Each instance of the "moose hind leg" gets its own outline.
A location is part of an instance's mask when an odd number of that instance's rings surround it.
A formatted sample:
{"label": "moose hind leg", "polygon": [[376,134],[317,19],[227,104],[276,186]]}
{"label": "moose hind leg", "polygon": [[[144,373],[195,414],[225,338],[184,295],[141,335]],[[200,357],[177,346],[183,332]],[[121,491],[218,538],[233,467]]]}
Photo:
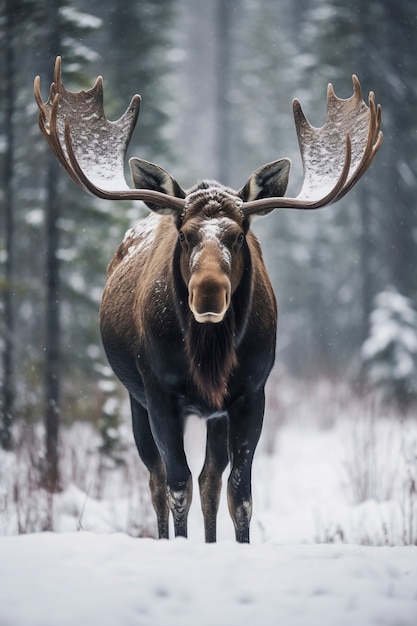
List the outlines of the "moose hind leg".
{"label": "moose hind leg", "polygon": [[201,503],[204,521],[205,537],[206,542],[216,542],[216,522],[222,483],[222,474],[228,463],[227,442],[227,421],[224,417],[220,419],[210,420],[207,423],[207,432],[206,453],[205,462],[199,478],[199,483]]}
{"label": "moose hind leg", "polygon": [[149,483],[153,507],[156,513],[159,538],[169,538],[169,509],[167,499],[166,475],[164,466],[150,429],[148,414],[145,408],[131,396],[132,421],[134,437],[137,449],[140,457],[150,473]]}
{"label": "moose hind leg", "polygon": [[166,478],[165,471],[161,461],[159,469],[150,471],[150,475],[149,484],[151,493],[152,503],[157,516],[158,536],[161,539],[169,539],[169,510],[166,492]]}

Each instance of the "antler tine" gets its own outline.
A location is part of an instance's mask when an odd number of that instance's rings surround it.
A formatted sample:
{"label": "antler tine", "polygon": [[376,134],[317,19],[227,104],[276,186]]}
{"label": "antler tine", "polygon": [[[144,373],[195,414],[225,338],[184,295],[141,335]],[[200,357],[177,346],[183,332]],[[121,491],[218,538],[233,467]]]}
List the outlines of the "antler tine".
{"label": "antler tine", "polygon": [[365,173],[369,168],[374,158],[376,153],[379,149],[384,135],[379,131],[381,120],[382,111],[381,106],[375,104],[374,93],[370,92],[368,101],[369,105],[370,115],[369,129],[368,133],[367,142],[360,162],[350,179],[348,183],[337,197],[338,200],[345,196],[353,187],[356,183]]}
{"label": "antler tine", "polygon": [[[69,94],[73,96],[78,95],[65,89],[61,77],[61,56],[56,58],[54,69],[54,81],[51,83],[48,100],[44,104],[40,90],[40,77],[36,76],[34,83],[34,93],[35,99],[39,108],[38,122],[40,129],[52,151],[57,159],[74,181],[82,187],[84,186],[79,178],[72,169],[71,164],[67,156],[60,138],[59,126],[63,122],[59,115],[62,104],[62,95]],[[99,77],[96,82],[93,89],[98,89],[101,85],[101,77]]]}
{"label": "antler tine", "polygon": [[140,95],[133,96],[129,106],[120,119],[115,122],[108,121],[104,113],[103,102],[103,80],[99,76],[92,88],[87,91],[72,92],[66,89],[61,79],[61,58],[57,57],[54,69],[54,80],[50,87],[48,100],[43,102],[40,90],[40,79],[36,76],[34,86],[34,95],[39,108],[38,124],[55,156],[76,183],[86,190],[101,198],[118,200],[119,199],[142,200],[170,208],[181,213],[184,209],[184,199],[174,198],[164,193],[145,189],[132,189],[127,185],[124,175],[124,162],[126,151],[138,117],[140,106]]}
{"label": "antler tine", "polygon": [[62,81],[61,74],[61,70],[62,58],[59,56],[57,56],[55,61],[54,70],[54,82],[53,84],[58,88],[63,86]]}
{"label": "antler tine", "polygon": [[[361,87],[357,77],[353,74],[353,95],[346,100],[337,97],[331,84],[327,87],[327,115],[324,127],[314,128],[307,120],[297,99],[293,104],[295,121],[304,169],[304,181],[300,192],[296,198],[279,197],[267,198],[244,203],[242,209],[246,216],[277,208],[293,208],[309,210],[317,209],[336,202],[346,195],[369,168],[382,142],[383,136],[380,129],[382,111],[380,105],[376,105],[373,92],[369,92],[368,107],[363,100]],[[345,141],[345,154],[342,161],[342,147]]]}
{"label": "antler tine", "polygon": [[53,109],[48,109],[43,102],[40,92],[40,77],[36,76],[34,83],[34,95],[39,109],[38,120],[38,124],[41,131],[49,145],[51,149],[59,161],[59,154],[56,149],[56,147],[50,133],[49,126],[49,122],[51,115],[51,110]]}

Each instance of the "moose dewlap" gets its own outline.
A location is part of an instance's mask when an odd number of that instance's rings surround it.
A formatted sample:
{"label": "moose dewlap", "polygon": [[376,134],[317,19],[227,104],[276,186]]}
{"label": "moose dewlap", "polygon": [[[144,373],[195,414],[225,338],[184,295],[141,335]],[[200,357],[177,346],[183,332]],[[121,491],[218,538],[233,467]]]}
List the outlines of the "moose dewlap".
{"label": "moose dewlap", "polygon": [[196,414],[207,420],[206,458],[199,479],[206,541],[216,541],[216,520],[223,472],[229,462],[228,503],[237,541],[248,542],[252,509],[251,480],[252,460],[261,431],[265,404],[264,387],[274,362],[277,316],[275,297],[262,258],[260,246],[250,227],[252,217],[280,208],[315,209],[336,202],[349,191],[369,167],[381,143],[381,109],[370,92],[368,105],[363,101],[358,79],[353,75],[354,94],[348,99],[339,99],[329,84],[326,122],[322,128],[313,128],[307,121],[298,101],[294,100],[294,116],[304,169],[304,182],[297,198],[284,197],[290,169],[289,159],[278,160],[258,168],[238,192],[213,181],[204,181],[186,191],[163,168],[135,157],[129,161],[135,190],[128,187],[124,178],[124,157],[139,114],[140,96],[134,96],[125,114],[117,122],[109,122],[104,115],[102,78],[88,91],[70,92],[61,81],[61,60],[58,56],[48,101],[42,102],[39,76],[35,80],[35,97],[40,110],[39,125],[54,154],[75,182],[100,198],[143,200],[153,213],[126,234],[109,265],[100,314],[101,334],[108,361],[130,395],[134,436],[139,454],[150,473],[150,488],[157,517],[159,537],[168,538],[168,518],[171,511],[176,536],[187,536],[187,518],[192,496],[192,481],[183,446],[183,428],[186,415]]}

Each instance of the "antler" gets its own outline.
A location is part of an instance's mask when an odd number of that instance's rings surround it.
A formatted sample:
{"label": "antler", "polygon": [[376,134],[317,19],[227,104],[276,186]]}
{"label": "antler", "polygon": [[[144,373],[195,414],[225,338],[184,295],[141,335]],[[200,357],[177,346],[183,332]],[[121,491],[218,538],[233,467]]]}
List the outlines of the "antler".
{"label": "antler", "polygon": [[[184,199],[153,190],[129,188],[124,177],[124,161],[127,148],[137,121],[140,105],[140,96],[135,95],[123,116],[116,123],[106,120],[103,107],[103,82],[100,76],[89,91],[71,92],[64,87],[61,78],[61,58],[57,57],[48,100],[44,104],[40,91],[40,78],[36,77],[34,87],[35,97],[40,111],[38,120],[40,128],[55,155],[73,179],[82,187],[98,197],[116,200],[143,200],[183,214],[185,207]],[[343,197],[356,183],[370,166],[381,144],[383,136],[380,131],[381,117],[381,106],[375,104],[374,93],[370,92],[367,106],[363,100],[359,80],[353,75],[354,93],[349,99],[341,99],[335,95],[332,85],[328,86],[326,122],[322,128],[315,128],[309,124],[297,99],[293,103],[294,117],[304,170],[304,180],[301,191],[296,198],[280,197],[270,197],[243,203],[241,209],[245,216],[266,213],[277,208],[315,209],[334,203]]]}
{"label": "antler", "polygon": [[138,118],[141,100],[139,94],[133,97],[128,108],[121,118],[115,122],[108,121],[105,116],[103,106],[103,78],[98,77],[93,87],[87,91],[71,92],[64,87],[61,78],[61,57],[57,57],[54,72],[54,81],[51,85],[48,101],[44,103],[40,91],[40,79],[37,75],[34,84],[34,95],[40,111],[38,118],[39,126],[55,156],[76,183],[98,197],[115,200],[141,200],[163,205],[181,213],[184,209],[184,200],[153,190],[128,188],[124,174],[124,163],[126,151]]}
{"label": "antler", "polygon": [[294,99],[293,106],[294,117],[304,170],[304,180],[301,191],[296,198],[282,197],[265,198],[244,203],[241,207],[246,217],[278,208],[316,209],[337,202],[353,187],[370,166],[382,142],[383,136],[380,131],[381,117],[381,106],[375,104],[374,92],[370,92],[367,106],[363,100],[359,79],[353,74],[354,93],[349,99],[343,99],[336,97],[332,84],[328,85],[327,102],[327,117],[323,127],[317,128],[310,125],[303,112],[299,101]]}

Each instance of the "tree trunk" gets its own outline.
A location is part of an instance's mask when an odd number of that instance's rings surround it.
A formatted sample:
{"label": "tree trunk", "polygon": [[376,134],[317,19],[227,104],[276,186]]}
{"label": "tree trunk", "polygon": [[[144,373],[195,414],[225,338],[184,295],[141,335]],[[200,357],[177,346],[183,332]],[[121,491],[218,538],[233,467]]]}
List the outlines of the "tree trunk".
{"label": "tree trunk", "polygon": [[6,81],[5,132],[6,142],[4,176],[5,218],[5,246],[6,252],[4,298],[4,342],[3,365],[2,406],[2,425],[0,431],[2,447],[8,451],[12,446],[12,426],[14,407],[14,351],[15,343],[14,338],[15,332],[13,299],[14,281],[14,216],[15,204],[13,180],[14,172],[14,134],[13,115],[15,104],[15,55],[14,46],[15,12],[14,0],[7,0],[6,9],[5,42],[5,67]]}
{"label": "tree trunk", "polygon": [[[59,168],[54,157],[50,153],[47,175],[46,226],[46,332],[45,359],[45,417],[46,439],[46,464],[44,482],[47,489],[52,493],[60,489],[59,457],[58,453],[60,414],[60,290],[60,267],[58,255],[59,243],[59,230],[58,223],[60,212],[58,189]],[[49,0],[49,28],[50,48],[54,57],[60,52],[59,10],[60,6],[60,0]]]}
{"label": "tree trunk", "polygon": [[231,16],[233,0],[218,0],[217,5],[216,25],[217,37],[217,109],[216,140],[217,179],[227,185],[231,185],[230,149],[231,143],[230,91],[231,75],[231,52],[232,48],[231,39]]}
{"label": "tree trunk", "polygon": [[371,231],[371,220],[372,218],[369,206],[370,197],[364,184],[356,191],[360,210],[361,228],[359,245],[360,249],[361,287],[361,303],[362,315],[360,337],[362,344],[369,335],[369,322],[375,290],[371,267],[373,254],[373,243]]}
{"label": "tree trunk", "polygon": [[58,441],[60,414],[60,272],[58,255],[59,239],[58,221],[59,215],[59,205],[57,189],[58,167],[50,156],[48,170],[47,193],[46,238],[46,328],[45,373],[45,393],[46,411],[45,416],[46,438],[46,485],[49,491],[56,491],[59,487]]}

